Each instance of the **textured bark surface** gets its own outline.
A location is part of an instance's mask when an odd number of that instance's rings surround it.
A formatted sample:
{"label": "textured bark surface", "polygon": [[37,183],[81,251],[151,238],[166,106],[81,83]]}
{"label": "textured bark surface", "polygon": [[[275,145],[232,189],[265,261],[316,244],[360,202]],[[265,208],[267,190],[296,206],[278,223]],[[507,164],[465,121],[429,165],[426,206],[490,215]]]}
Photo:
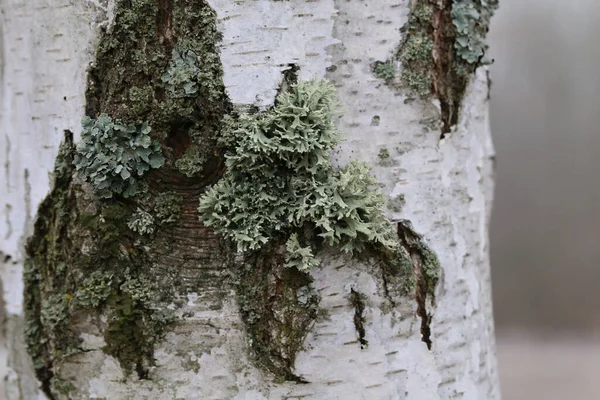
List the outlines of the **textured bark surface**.
{"label": "textured bark surface", "polygon": [[[213,399],[312,398],[499,399],[491,312],[487,228],[491,204],[493,151],[488,124],[488,78],[483,68],[471,76],[453,131],[439,139],[448,122],[436,97],[415,97],[400,85],[389,85],[373,74],[373,62],[391,57],[403,39],[399,30],[408,20],[411,5],[404,1],[292,1],[166,0],[96,1],[2,0],[2,104],[0,149],[6,158],[0,180],[4,218],[0,226],[4,292],[11,365],[7,398]],[[415,277],[395,277],[379,265],[327,250],[320,265],[306,274],[283,269],[279,245],[268,246],[254,259],[239,260],[197,217],[198,196],[222,174],[221,155],[214,141],[223,124],[222,114],[273,105],[285,72],[293,67],[300,80],[325,78],[334,83],[343,113],[335,123],[347,139],[336,148],[334,161],[341,166],[356,158],[368,162],[390,201],[386,214],[398,227],[399,241],[409,255]],[[104,112],[127,123],[150,121],[163,148],[167,166],[148,174],[150,198],[169,192],[181,197],[181,212],[176,221],[162,227],[149,239],[139,237],[122,225],[143,199],[97,200],[71,167],[72,147],[62,146],[62,168],[53,171],[60,142],[72,132],[78,141],[82,116],[96,117]],[[200,72],[211,78],[199,88],[203,101],[170,100],[162,80],[172,51],[189,42],[204,57]],[[110,289],[97,307],[77,307],[70,302],[91,275],[110,273]],[[192,176],[179,172],[174,162],[195,144],[218,150],[202,153],[203,172]],[[429,257],[436,257],[441,266],[440,280],[431,280]],[[25,327],[22,291],[24,268],[27,286]],[[416,280],[415,293],[405,293],[406,279]],[[30,360],[22,340],[25,332],[34,361]],[[210,58],[217,40],[220,65]],[[115,230],[106,230],[107,219]]]}

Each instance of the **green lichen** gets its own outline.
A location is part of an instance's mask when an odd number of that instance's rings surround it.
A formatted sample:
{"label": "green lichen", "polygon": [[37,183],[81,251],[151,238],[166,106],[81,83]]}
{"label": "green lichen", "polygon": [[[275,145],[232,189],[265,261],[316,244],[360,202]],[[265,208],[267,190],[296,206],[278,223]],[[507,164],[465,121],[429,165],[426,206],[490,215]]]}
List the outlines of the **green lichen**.
{"label": "green lichen", "polygon": [[[310,327],[314,323],[319,299],[308,271],[319,265],[318,252],[327,246],[373,261],[381,266],[387,294],[395,287],[404,294],[413,289],[407,281],[412,273],[411,254],[402,246],[398,236],[381,211],[385,201],[367,165],[356,161],[340,169],[333,166],[330,160],[332,148],[342,138],[332,122],[336,111],[333,88],[324,81],[292,82],[277,98],[274,106],[265,112],[241,115],[220,140],[227,149],[225,175],[200,200],[199,211],[203,222],[231,241],[243,260],[238,268],[238,301],[242,318],[248,328],[248,340],[257,362],[281,380],[305,381],[294,373],[294,360]],[[363,308],[358,311],[359,342],[365,346]]]}
{"label": "green lichen", "polygon": [[397,212],[403,211],[402,210],[406,203],[405,196],[402,194],[390,199],[388,202],[387,208],[392,211]]}
{"label": "green lichen", "polygon": [[222,96],[222,91],[220,85],[214,83],[222,80],[218,71],[203,71],[201,65],[212,65],[220,63],[218,57],[212,52],[204,53],[196,51],[197,46],[191,41],[186,41],[184,45],[180,45],[173,50],[171,60],[168,69],[162,77],[162,81],[167,84],[170,96],[174,98],[188,97],[193,98],[197,98],[200,92],[209,102],[218,101]]}
{"label": "green lichen", "polygon": [[48,297],[42,301],[41,312],[41,323],[49,327],[54,330],[65,323],[68,317],[68,308],[69,296],[64,293],[57,293]]}
{"label": "green lichen", "polygon": [[[408,89],[407,94],[423,98],[428,98],[435,95],[440,102],[442,127],[442,133],[449,133],[451,127],[458,122],[460,104],[470,78],[478,66],[489,63],[485,56],[486,49],[485,40],[491,18],[498,5],[498,0],[448,0],[444,1],[420,0],[411,3],[408,21],[400,30],[403,34],[403,38],[397,50],[388,60],[374,62],[373,67],[374,74],[396,89]],[[399,76],[392,67],[396,64],[400,65]]]}
{"label": "green lichen", "polygon": [[413,33],[408,33],[405,42],[400,48],[398,56],[402,63],[401,80],[416,94],[422,97],[431,96],[432,80],[432,60],[433,40],[428,36],[422,33],[422,30],[416,30],[413,32],[421,32],[421,34]]}
{"label": "green lichen", "polygon": [[[159,289],[157,284],[150,285],[148,279],[141,281],[140,274],[149,264],[143,241],[130,237],[127,222],[132,215],[130,206],[118,200],[100,198],[98,202],[91,201],[72,179],[75,174],[74,160],[76,152],[69,132],[57,158],[53,189],[39,207],[33,235],[28,241],[24,276],[25,286],[25,341],[43,390],[50,397],[55,396],[61,388],[70,387],[67,381],[55,375],[57,368],[79,350],[80,342],[77,324],[82,314],[95,318],[105,315],[111,323],[99,329],[105,333],[107,343],[116,338],[116,325],[121,329],[120,334],[127,336],[138,330],[145,332],[135,344],[121,344],[131,346],[142,346],[144,351],[126,351],[109,343],[107,350],[119,360],[126,372],[135,371],[143,377],[154,362],[151,351],[169,322],[144,299],[155,299],[166,294],[169,288]],[[129,325],[112,323],[129,310],[116,301],[125,296],[133,300],[129,303],[137,307]],[[154,291],[151,297],[148,290]]]}
{"label": "green lichen", "polygon": [[487,33],[490,19],[498,6],[498,1],[492,0],[454,0],[451,14],[453,24],[456,30],[456,37],[454,45],[455,49],[457,55],[468,64],[489,63],[484,57],[487,47],[485,43],[485,37]]}
{"label": "green lichen", "polygon": [[[28,241],[25,268],[25,292],[26,342],[43,390],[49,398],[66,398],[63,389],[73,384],[63,374],[62,364],[73,362],[68,358],[80,349],[80,323],[84,320],[103,332],[106,346],[103,350],[119,361],[127,380],[130,373],[146,379],[154,363],[154,348],[175,319],[167,305],[177,304],[174,293],[217,285],[209,274],[200,283],[182,283],[180,270],[211,262],[222,265],[221,254],[194,254],[190,246],[178,245],[172,238],[192,226],[183,209],[191,187],[199,194],[211,180],[218,179],[223,160],[217,141],[231,106],[225,92],[217,44],[221,37],[216,27],[216,15],[207,3],[194,0],[163,1],[159,0],[115,0],[113,26],[100,37],[97,54],[89,70],[84,131],[76,153],[70,135],[57,158],[53,188],[38,210],[33,237]],[[173,173],[176,162],[193,145],[198,147],[206,163],[202,172],[190,178]],[[177,60],[177,51],[187,57],[195,53],[191,86],[172,77],[162,80]],[[90,183],[96,196],[91,196],[74,177],[76,164],[82,178]],[[149,219],[154,218],[154,233],[148,235]],[[209,242],[210,233],[198,235]]]}
{"label": "green lichen", "polygon": [[368,242],[392,247],[394,243],[389,225],[380,212],[380,208],[384,201],[382,195],[373,189],[375,182],[369,174],[369,167],[359,162],[353,162],[341,170],[336,168],[330,162],[331,149],[341,138],[332,121],[335,110],[333,87],[321,80],[293,84],[290,91],[279,95],[275,106],[269,112],[241,116],[237,127],[224,139],[231,149],[226,156],[227,171],[223,178],[201,198],[199,210],[204,223],[234,242],[240,252],[258,249],[277,235],[299,229],[308,224],[313,225],[315,236],[331,246],[338,246],[345,252],[360,252]]}
{"label": "green lichen", "polygon": [[302,247],[299,241],[297,233],[291,234],[286,243],[286,262],[284,266],[288,268],[295,268],[302,272],[306,272],[319,264],[318,260],[316,259],[310,246]]}
{"label": "green lichen", "polygon": [[376,76],[385,80],[388,85],[397,86],[398,69],[395,65],[400,65],[399,86],[408,88],[410,93],[422,97],[431,96],[433,76],[433,59],[432,52],[434,44],[431,34],[431,28],[434,6],[423,2],[414,2],[407,24],[400,29],[404,34],[403,40],[393,56],[385,61],[378,61],[373,64],[373,71]]}
{"label": "green lichen", "polygon": [[155,220],[153,216],[149,213],[145,211],[138,207],[131,217],[128,223],[128,227],[133,231],[138,233],[142,235],[147,235],[153,233],[155,229]]}
{"label": "green lichen", "polygon": [[115,273],[108,272],[94,271],[89,277],[85,278],[75,294],[75,300],[81,307],[88,308],[96,308],[104,304],[104,303],[113,291]]}
{"label": "green lichen", "polygon": [[175,162],[176,168],[182,173],[188,177],[200,176],[204,169],[204,164],[206,163],[207,159],[206,155],[202,153],[199,146],[195,144],[191,144],[187,149],[184,155]]}
{"label": "green lichen", "polygon": [[174,98],[189,97],[193,98],[197,97],[199,88],[198,83],[198,76],[200,73],[200,69],[198,66],[198,55],[192,50],[177,48],[172,51],[172,55],[168,70],[162,77],[162,81],[168,85],[170,96]]}
{"label": "green lichen", "polygon": [[381,79],[388,80],[393,79],[396,75],[397,69],[395,64],[393,60],[386,61],[376,61],[373,65],[373,72],[375,76]]}
{"label": "green lichen", "polygon": [[379,159],[382,161],[386,160],[390,158],[390,154],[388,149],[386,148],[381,148],[378,154]]}
{"label": "green lichen", "polygon": [[160,224],[167,224],[176,222],[180,218],[183,211],[183,197],[172,191],[161,193],[155,197],[154,209],[155,217]]}
{"label": "green lichen", "polygon": [[81,140],[77,146],[77,154],[74,160],[75,165],[85,181],[90,182],[95,192],[99,197],[110,198],[119,193],[125,197],[131,197],[139,191],[139,179],[152,168],[160,168],[164,163],[164,159],[161,154],[159,144],[150,137],[151,128],[146,124],[138,125],[125,125],[119,120],[113,121],[107,114],[102,114],[96,119],[84,118],[82,136]]}

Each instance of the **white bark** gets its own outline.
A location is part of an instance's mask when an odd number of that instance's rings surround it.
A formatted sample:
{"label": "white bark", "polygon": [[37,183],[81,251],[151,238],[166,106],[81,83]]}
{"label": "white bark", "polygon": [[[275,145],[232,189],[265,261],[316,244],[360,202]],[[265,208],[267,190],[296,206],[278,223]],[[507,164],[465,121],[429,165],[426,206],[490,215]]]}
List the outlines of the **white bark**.
{"label": "white bark", "polygon": [[[228,93],[235,105],[271,105],[287,64],[300,65],[300,79],[327,78],[335,84],[344,113],[337,124],[348,140],[340,145],[335,159],[341,164],[358,157],[369,162],[388,197],[405,196],[406,203],[400,212],[388,212],[391,220],[408,219],[438,255],[443,269],[432,311],[432,351],[422,342],[415,302],[410,299],[391,311],[378,281],[358,262],[334,257],[312,273],[328,318],[315,323],[296,362],[296,373],[311,383],[276,383],[249,361],[246,338],[233,293],[219,311],[206,307],[206,294],[190,294],[188,304],[181,312],[194,311],[196,315],[175,327],[156,350],[157,365],[151,370],[151,380],[126,379],[117,361],[98,350],[104,342],[100,331],[81,335],[89,351],[63,366],[62,376],[69,376],[85,398],[136,399],[277,399],[281,398],[350,399],[499,399],[493,332],[487,234],[491,203],[493,150],[488,125],[488,89],[486,71],[480,68],[468,88],[458,126],[441,141],[439,132],[429,128],[439,115],[435,104],[418,101],[410,103],[372,75],[370,63],[387,58],[402,39],[397,29],[407,21],[408,1],[392,0],[369,2],[318,0],[274,2],[270,0],[212,0],[224,38],[220,48]],[[10,354],[9,399],[42,397],[35,389],[21,340],[23,241],[30,233],[37,206],[49,190],[49,176],[64,129],[72,130],[77,138],[83,113],[86,70],[96,46],[99,25],[111,21],[111,4],[89,0],[2,0],[2,113],[0,117],[1,195],[0,247],[5,307],[10,318],[8,331]],[[357,346],[353,318],[354,310],[348,300],[351,287],[366,295],[367,349]],[[381,166],[377,155],[382,148],[388,148],[391,158]],[[184,367],[189,362],[198,364],[197,371]],[[325,71],[330,64],[338,68],[333,72]]]}

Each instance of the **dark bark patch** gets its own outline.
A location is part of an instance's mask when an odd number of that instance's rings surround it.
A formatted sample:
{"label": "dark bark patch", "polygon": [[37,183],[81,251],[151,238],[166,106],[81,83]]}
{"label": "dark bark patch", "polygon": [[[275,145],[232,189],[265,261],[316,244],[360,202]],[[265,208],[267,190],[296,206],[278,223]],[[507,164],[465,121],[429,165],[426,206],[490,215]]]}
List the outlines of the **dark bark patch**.
{"label": "dark bark patch", "polygon": [[292,381],[305,384],[304,378],[295,374],[294,365],[297,353],[302,349],[304,340],[317,316],[319,298],[312,286],[312,279],[309,274],[296,269],[283,267],[285,263],[284,250],[284,241],[276,241],[249,255],[244,265],[239,267],[238,301],[242,317],[247,327],[249,344],[257,363],[272,373],[278,381]]}
{"label": "dark bark patch", "polygon": [[353,321],[356,331],[358,335],[358,340],[361,346],[361,349],[363,349],[368,345],[368,341],[365,339],[366,335],[365,328],[365,319],[364,314],[366,305],[365,302],[365,296],[359,292],[351,288],[350,295],[350,302],[354,308],[354,312]]}
{"label": "dark bark patch", "polygon": [[[468,82],[478,66],[488,63],[485,58],[486,45],[485,40],[491,18],[498,5],[497,1],[469,0],[418,0],[412,2],[408,23],[400,29],[404,35],[401,43],[393,57],[385,61],[376,61],[372,67],[374,75],[385,80],[386,84],[400,89],[408,87],[408,94],[421,98],[436,97],[440,103],[440,114],[442,135],[450,132],[452,126],[457,124],[460,113],[460,107]],[[402,67],[398,72],[397,63]]]}
{"label": "dark bark patch", "polygon": [[435,289],[439,276],[440,266],[438,258],[424,242],[422,237],[414,231],[409,221],[400,221],[397,226],[398,238],[403,249],[408,256],[408,260],[412,264],[415,280],[415,297],[417,304],[417,314],[421,319],[421,330],[422,340],[431,351],[432,344],[431,331],[430,327],[431,321],[431,316],[427,310],[428,297],[431,303],[435,303]]}

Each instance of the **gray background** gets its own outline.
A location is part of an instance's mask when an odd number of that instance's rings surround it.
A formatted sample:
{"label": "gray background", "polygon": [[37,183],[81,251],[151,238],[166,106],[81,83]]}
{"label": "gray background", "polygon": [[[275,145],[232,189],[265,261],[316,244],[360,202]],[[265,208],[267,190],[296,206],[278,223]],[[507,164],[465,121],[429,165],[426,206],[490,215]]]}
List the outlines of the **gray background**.
{"label": "gray background", "polygon": [[600,297],[596,295],[600,287],[600,154],[600,45],[600,3],[596,0],[501,0],[500,8],[493,22],[489,40],[491,55],[495,60],[492,70],[492,130],[497,153],[497,182],[491,232],[492,271],[499,360],[504,399],[567,399],[571,400],[600,398],[593,385],[600,370]]}

